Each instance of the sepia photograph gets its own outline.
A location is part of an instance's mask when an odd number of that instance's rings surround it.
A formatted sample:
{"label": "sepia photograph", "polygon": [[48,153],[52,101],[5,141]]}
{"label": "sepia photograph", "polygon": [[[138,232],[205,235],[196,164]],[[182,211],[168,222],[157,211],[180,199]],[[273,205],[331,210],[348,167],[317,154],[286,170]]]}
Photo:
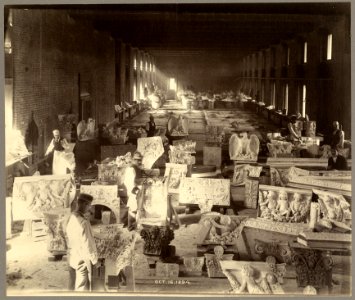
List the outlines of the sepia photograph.
{"label": "sepia photograph", "polygon": [[352,219],[351,66],[351,2],[200,2],[194,1],[155,2],[64,2],[12,3],[3,4],[4,72],[3,76],[5,164],[3,186],[6,241],[3,249],[6,264],[4,293],[7,297],[18,296],[132,296],[223,297],[259,296],[275,297],[306,296],[350,297],[352,292]]}

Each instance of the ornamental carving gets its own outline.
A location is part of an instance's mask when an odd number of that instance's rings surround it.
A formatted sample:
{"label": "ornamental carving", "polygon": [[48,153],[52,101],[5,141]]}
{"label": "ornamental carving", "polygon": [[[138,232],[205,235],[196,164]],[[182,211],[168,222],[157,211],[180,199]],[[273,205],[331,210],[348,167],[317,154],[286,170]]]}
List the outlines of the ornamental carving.
{"label": "ornamental carving", "polygon": [[186,272],[192,274],[200,274],[202,273],[202,269],[204,265],[205,259],[204,257],[184,257],[183,259]]}
{"label": "ornamental carving", "polygon": [[296,270],[296,277],[297,283],[299,287],[305,287],[309,285],[314,287],[319,288],[326,286],[331,286],[332,282],[332,271],[333,261],[330,255],[323,255],[321,251],[314,250],[310,249],[293,249],[294,252],[292,258],[292,262],[294,263]]}
{"label": "ornamental carving", "polygon": [[149,226],[144,226],[143,224],[143,228],[141,231],[141,236],[144,241],[144,255],[153,255],[165,257],[167,254],[168,247],[170,242],[174,239],[174,233],[171,229],[167,227]]}
{"label": "ornamental carving", "polygon": [[289,243],[282,242],[278,240],[270,241],[272,242],[267,242],[256,239],[255,240],[254,252],[262,257],[263,259],[269,256],[272,256],[286,263],[290,263],[292,255],[291,250],[288,244]]}

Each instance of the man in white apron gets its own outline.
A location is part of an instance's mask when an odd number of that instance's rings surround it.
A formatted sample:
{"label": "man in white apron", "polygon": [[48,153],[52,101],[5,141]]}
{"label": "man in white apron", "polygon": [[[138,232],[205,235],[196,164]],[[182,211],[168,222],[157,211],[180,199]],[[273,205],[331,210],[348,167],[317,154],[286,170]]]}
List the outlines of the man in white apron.
{"label": "man in white apron", "polygon": [[47,155],[53,151],[53,155],[52,172],[53,175],[62,175],[67,174],[67,168],[72,169],[71,163],[69,157],[67,157],[71,154],[69,153],[64,152],[70,148],[70,147],[68,143],[64,137],[63,139],[60,135],[60,131],[58,129],[54,129],[56,130],[53,130],[53,138],[50,144],[49,145],[45,155]]}

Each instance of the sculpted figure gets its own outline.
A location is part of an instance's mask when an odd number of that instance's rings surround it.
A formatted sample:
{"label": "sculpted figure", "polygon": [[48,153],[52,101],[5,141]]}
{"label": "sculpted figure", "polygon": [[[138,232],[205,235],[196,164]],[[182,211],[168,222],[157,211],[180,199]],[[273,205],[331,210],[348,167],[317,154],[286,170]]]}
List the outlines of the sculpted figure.
{"label": "sculpted figure", "polygon": [[289,203],[287,193],[283,191],[281,191],[278,198],[276,210],[278,211],[281,216],[285,216],[286,220],[290,219],[289,218],[290,212],[291,212]]}

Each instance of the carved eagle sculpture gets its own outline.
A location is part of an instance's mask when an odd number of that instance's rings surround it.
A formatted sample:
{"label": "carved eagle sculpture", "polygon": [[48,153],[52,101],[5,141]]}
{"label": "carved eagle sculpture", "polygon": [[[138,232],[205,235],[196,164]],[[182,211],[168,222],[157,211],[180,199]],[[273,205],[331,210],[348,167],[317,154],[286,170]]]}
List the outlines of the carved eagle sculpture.
{"label": "carved eagle sculpture", "polygon": [[237,134],[233,134],[230,139],[229,144],[229,151],[230,159],[257,159],[260,143],[258,137],[254,134],[251,135],[249,140],[247,133],[245,132],[240,135],[240,136]]}

